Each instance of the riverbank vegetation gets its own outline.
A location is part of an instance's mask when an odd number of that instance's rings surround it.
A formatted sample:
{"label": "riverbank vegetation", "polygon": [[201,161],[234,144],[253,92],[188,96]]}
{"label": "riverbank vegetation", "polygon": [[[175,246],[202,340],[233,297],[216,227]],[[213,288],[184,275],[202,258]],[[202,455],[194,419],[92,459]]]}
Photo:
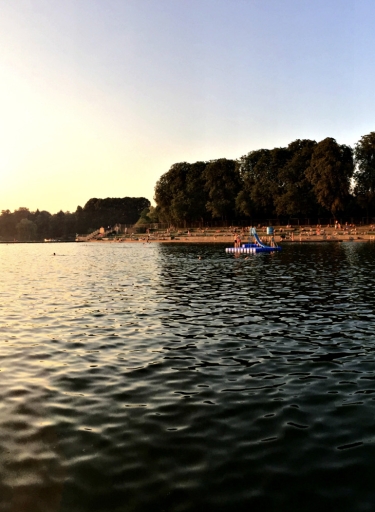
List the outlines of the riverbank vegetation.
{"label": "riverbank vegetation", "polygon": [[354,148],[340,144],[334,138],[327,138],[319,142],[307,139],[297,140],[284,147],[251,151],[236,161],[223,158],[207,162],[197,162],[192,164],[185,162],[174,164],[158,181],[155,188],[156,211],[160,221],[183,226],[217,221],[225,224],[245,221],[249,224],[274,219],[287,222],[291,218],[303,222],[305,218],[347,219],[367,217],[369,221],[375,214],[375,131],[360,139]]}
{"label": "riverbank vegetation", "polygon": [[55,214],[37,210],[33,212],[27,208],[22,207],[13,212],[2,210],[0,217],[0,240],[16,240],[24,241],[50,239],[75,239],[76,234],[87,234],[102,226],[112,226],[118,223],[132,225],[138,220],[142,212],[150,207],[150,201],[143,197],[125,197],[123,198],[111,198],[101,199],[93,198],[88,201],[83,208],[79,205],[74,213],[60,211]]}
{"label": "riverbank vegetation", "polygon": [[90,199],[82,209],[79,205],[74,213],[60,211],[53,215],[46,211],[31,211],[27,208],[20,208],[12,213],[8,210],[2,210],[0,217],[0,240],[12,240],[75,239],[76,234],[88,234],[99,228],[121,224],[147,227],[156,223],[177,227],[190,227],[243,225],[256,225],[260,223],[293,224],[333,223],[337,219],[351,223],[360,219],[368,223],[375,221],[375,131],[360,138],[353,148],[340,144],[334,139],[329,137],[319,142],[307,139],[293,141],[286,147],[251,151],[237,160],[224,158],[208,161],[175,163],[156,183],[154,197],[157,207],[152,207],[148,199],[141,197]]}

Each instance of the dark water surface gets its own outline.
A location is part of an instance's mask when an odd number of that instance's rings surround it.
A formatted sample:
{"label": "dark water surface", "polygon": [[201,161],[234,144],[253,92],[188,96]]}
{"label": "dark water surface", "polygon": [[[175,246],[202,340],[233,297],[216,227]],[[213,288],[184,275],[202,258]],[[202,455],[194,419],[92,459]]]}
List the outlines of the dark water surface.
{"label": "dark water surface", "polygon": [[323,243],[284,246],[280,254],[261,254],[238,258],[225,254],[223,245],[89,244],[0,245],[0,511],[32,512],[248,510],[281,511],[374,511],[375,500],[375,244]]}

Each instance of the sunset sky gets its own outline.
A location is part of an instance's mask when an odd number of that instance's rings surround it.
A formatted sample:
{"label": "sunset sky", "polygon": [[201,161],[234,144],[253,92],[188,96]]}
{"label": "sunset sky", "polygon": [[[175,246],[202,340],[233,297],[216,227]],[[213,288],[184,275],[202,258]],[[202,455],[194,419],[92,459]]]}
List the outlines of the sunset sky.
{"label": "sunset sky", "polygon": [[156,181],[174,162],[205,160],[223,157],[236,158],[255,149],[283,146],[298,138],[322,139],[330,135],[340,143],[353,145],[363,135],[375,130],[375,31],[373,27],[375,4],[372,0],[0,0],[0,211],[25,206],[32,210],[73,211],[92,197],[144,196],[152,200]]}

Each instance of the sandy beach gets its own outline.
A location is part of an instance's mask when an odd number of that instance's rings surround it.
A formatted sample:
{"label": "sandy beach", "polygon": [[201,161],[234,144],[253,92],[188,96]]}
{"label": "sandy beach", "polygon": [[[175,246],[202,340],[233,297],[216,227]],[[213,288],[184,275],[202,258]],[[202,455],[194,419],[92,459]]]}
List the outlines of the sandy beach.
{"label": "sandy beach", "polygon": [[[222,229],[212,230],[177,231],[170,233],[154,232],[149,235],[145,234],[135,234],[126,237],[121,235],[114,238],[91,239],[90,242],[99,243],[127,243],[131,242],[150,243],[225,243],[231,245],[233,244],[235,233],[240,234],[242,243],[246,243],[249,240],[248,229],[244,231],[240,228],[234,228],[231,230],[227,228],[220,228]],[[314,242],[352,242],[375,241],[375,227],[370,225],[353,228],[341,229],[336,229],[333,227],[311,227],[307,226],[301,227],[279,227],[275,228],[275,240],[278,244],[289,243]],[[259,236],[266,244],[270,238],[266,231],[266,228],[256,228]]]}

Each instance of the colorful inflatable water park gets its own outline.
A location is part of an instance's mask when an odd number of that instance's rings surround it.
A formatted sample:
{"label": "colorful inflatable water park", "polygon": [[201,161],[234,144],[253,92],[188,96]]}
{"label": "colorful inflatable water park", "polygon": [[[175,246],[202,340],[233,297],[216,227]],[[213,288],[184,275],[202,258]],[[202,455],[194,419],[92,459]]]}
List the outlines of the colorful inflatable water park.
{"label": "colorful inflatable water park", "polygon": [[237,253],[244,254],[265,252],[269,252],[280,251],[281,247],[276,244],[274,237],[274,227],[267,227],[268,245],[261,240],[258,235],[255,227],[251,227],[249,233],[249,242],[242,245],[238,247],[237,246],[228,248],[225,249],[226,253]]}

